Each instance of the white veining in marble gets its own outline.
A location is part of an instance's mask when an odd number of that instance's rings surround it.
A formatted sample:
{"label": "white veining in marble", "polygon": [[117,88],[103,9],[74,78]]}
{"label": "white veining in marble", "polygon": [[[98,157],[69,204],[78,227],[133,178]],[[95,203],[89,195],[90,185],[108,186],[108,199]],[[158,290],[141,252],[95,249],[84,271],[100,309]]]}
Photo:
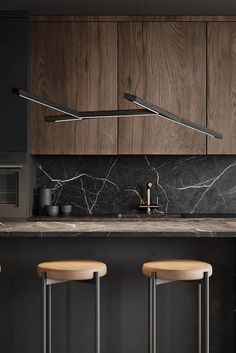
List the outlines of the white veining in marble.
{"label": "white veining in marble", "polygon": [[[196,209],[205,196],[206,194],[221,177],[230,169],[235,167],[236,165],[236,161],[235,161],[229,165],[221,171],[220,172],[219,174],[214,177],[197,183],[192,185],[189,185],[181,187],[173,187],[169,185],[166,186],[169,188],[171,188],[177,190],[197,189],[204,189],[200,197],[190,212],[190,213],[194,213]],[[235,188],[236,187],[232,188],[235,189]]]}
{"label": "white veining in marble", "polygon": [[44,156],[37,156],[37,186],[46,186],[52,189],[54,196],[54,203],[60,204],[68,202],[73,205],[75,214],[86,215],[130,213],[142,213],[138,208],[140,201],[145,202],[147,181],[152,183],[152,203],[159,203],[160,207],[154,211],[161,214],[166,213],[236,213],[236,162],[233,156],[114,156],[58,156],[54,157]]}
{"label": "white veining in marble", "polygon": [[[69,183],[76,180],[80,180],[81,188],[83,195],[84,200],[86,207],[82,207],[76,203],[74,202],[72,203],[76,206],[83,209],[89,213],[87,214],[92,214],[93,210],[97,203],[100,194],[104,188],[106,183],[109,183],[114,186],[119,191],[119,187],[115,183],[108,179],[111,172],[117,161],[117,158],[112,164],[108,170],[107,174],[104,178],[94,177],[93,176],[86,173],[82,173],[69,178],[67,176],[66,170],[64,165],[63,163],[63,168],[65,175],[65,179],[60,179],[51,177],[47,171],[43,169],[42,165],[37,163],[37,167],[48,177],[51,182],[55,183],[55,185],[52,189],[52,191],[59,189],[59,196],[57,196],[57,200],[58,199],[61,193],[64,186],[64,184]],[[83,178],[85,177],[89,178],[95,181],[102,181],[102,185],[101,186],[95,194],[93,199],[90,198],[92,197],[87,196],[87,192],[84,187]]]}

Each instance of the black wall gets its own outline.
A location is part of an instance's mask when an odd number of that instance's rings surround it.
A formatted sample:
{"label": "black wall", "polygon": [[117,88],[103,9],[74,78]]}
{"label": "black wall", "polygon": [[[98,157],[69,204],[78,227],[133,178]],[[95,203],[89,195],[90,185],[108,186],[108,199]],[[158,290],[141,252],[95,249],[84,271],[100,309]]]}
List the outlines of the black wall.
{"label": "black wall", "polygon": [[200,0],[196,1],[182,0],[175,1],[171,0],[121,0],[117,1],[103,0],[69,0],[53,1],[43,0],[39,1],[25,0],[1,0],[0,9],[5,10],[26,10],[35,15],[117,15],[199,15],[236,15],[236,5],[234,0]]}

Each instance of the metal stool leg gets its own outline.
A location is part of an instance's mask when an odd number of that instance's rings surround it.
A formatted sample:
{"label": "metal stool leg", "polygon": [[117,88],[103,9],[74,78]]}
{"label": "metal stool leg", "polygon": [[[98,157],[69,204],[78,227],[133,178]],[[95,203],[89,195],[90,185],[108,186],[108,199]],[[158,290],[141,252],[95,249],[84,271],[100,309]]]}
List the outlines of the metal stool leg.
{"label": "metal stool leg", "polygon": [[95,353],[100,353],[100,278],[98,273],[96,271],[94,275],[95,279]]}
{"label": "metal stool leg", "polygon": [[152,353],[156,353],[156,274],[154,271],[151,276],[152,286]]}
{"label": "metal stool leg", "polygon": [[204,272],[204,299],[205,323],[205,353],[209,353],[209,276],[208,272]]}
{"label": "metal stool leg", "polygon": [[47,285],[47,318],[47,326],[48,344],[48,352],[46,353],[51,353],[52,346],[51,329],[51,285],[49,285],[51,284]]}
{"label": "metal stool leg", "polygon": [[46,278],[43,277],[42,280],[42,352],[45,353],[47,352],[47,308],[46,285]]}
{"label": "metal stool leg", "polygon": [[201,297],[202,293],[201,289],[202,285],[201,283],[198,283],[198,353],[201,353],[202,349],[202,332],[201,334],[202,326],[202,302]]}
{"label": "metal stool leg", "polygon": [[153,301],[152,297],[153,293],[152,286],[152,278],[150,277],[148,281],[149,297],[149,309],[148,307],[149,313],[149,325],[148,329],[149,333],[149,339],[148,343],[149,349],[149,353],[152,353],[152,348],[153,350],[152,343],[152,329],[153,331],[152,324],[152,318],[153,312],[152,301]]}

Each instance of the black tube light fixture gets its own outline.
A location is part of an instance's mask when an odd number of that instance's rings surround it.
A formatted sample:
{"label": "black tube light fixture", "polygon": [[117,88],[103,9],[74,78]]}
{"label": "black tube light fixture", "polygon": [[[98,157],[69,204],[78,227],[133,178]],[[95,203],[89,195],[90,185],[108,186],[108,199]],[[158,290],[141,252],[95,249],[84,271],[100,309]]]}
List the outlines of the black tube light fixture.
{"label": "black tube light fixture", "polygon": [[128,93],[124,93],[124,98],[154,113],[155,113],[162,118],[169,120],[173,122],[184,126],[197,131],[205,134],[209,136],[221,139],[223,138],[223,134],[211,129],[207,128],[202,125],[177,116],[176,115],[161,108],[137,96]]}
{"label": "black tube light fixture", "polygon": [[46,116],[45,119],[46,122],[54,123],[74,121],[80,121],[86,119],[111,118],[116,117],[120,117],[157,116],[171,121],[209,136],[217,138],[222,140],[223,134],[216,131],[205,127],[204,126],[180,117],[157,106],[137,96],[128,93],[124,93],[123,97],[127,100],[132,102],[137,105],[142,107],[143,109],[114,110],[112,110],[80,112],[67,107],[65,107],[56,103],[50,102],[45,99],[31,94],[20,89],[13,89],[13,93],[14,93],[23,98],[63,113],[62,115],[56,115]]}
{"label": "black tube light fixture", "polygon": [[112,110],[80,112],[56,103],[50,102],[45,99],[31,94],[22,90],[14,88],[12,92],[25,99],[41,105],[52,109],[60,112],[65,114],[45,116],[45,121],[48,122],[54,122],[54,123],[75,121],[87,119],[107,118],[120,117],[148,116],[157,114],[150,111],[151,110],[143,109],[116,110]]}

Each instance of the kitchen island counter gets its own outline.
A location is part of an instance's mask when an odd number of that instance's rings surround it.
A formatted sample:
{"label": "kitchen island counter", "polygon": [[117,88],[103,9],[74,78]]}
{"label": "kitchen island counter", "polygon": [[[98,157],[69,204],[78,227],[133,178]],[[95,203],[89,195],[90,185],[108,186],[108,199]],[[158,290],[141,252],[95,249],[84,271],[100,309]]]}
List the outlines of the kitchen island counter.
{"label": "kitchen island counter", "polygon": [[[132,349],[139,353],[148,351],[147,338],[148,316],[148,280],[142,273],[142,266],[144,262],[162,259],[194,259],[211,263],[214,270],[210,283],[211,307],[211,337],[212,353],[226,352],[231,353],[235,352],[234,342],[235,328],[235,289],[236,219],[155,219],[99,219],[91,216],[91,219],[71,220],[0,221],[0,249],[1,283],[0,302],[2,319],[0,325],[2,334],[1,341],[4,352],[14,352],[13,342],[15,347],[19,347],[19,353],[35,352],[41,353],[41,281],[36,272],[37,264],[47,261],[71,259],[94,259],[106,263],[109,273],[101,280],[102,292],[102,344],[105,351],[119,351],[127,353]],[[71,283],[67,285],[58,283],[53,289],[53,324],[55,334],[53,344],[55,351],[69,352],[78,350],[81,345],[87,353],[93,349],[91,337],[91,323],[93,319],[93,305],[91,305],[93,291],[89,285],[80,283]],[[175,329],[174,343],[183,353],[194,352],[196,345],[197,319],[196,284],[171,283],[158,288],[158,321],[167,333],[166,339],[162,332],[158,331],[159,351],[165,351],[170,332]],[[171,345],[166,352],[174,352]]]}
{"label": "kitchen island counter", "polygon": [[66,220],[56,221],[51,220],[37,221],[4,221],[0,222],[0,237],[56,237],[58,236],[73,237],[77,236],[99,237],[179,237],[236,237],[236,219],[215,218],[175,219],[151,219],[149,220],[140,218],[136,219],[121,219],[92,218],[90,219],[86,218],[79,221]]}

